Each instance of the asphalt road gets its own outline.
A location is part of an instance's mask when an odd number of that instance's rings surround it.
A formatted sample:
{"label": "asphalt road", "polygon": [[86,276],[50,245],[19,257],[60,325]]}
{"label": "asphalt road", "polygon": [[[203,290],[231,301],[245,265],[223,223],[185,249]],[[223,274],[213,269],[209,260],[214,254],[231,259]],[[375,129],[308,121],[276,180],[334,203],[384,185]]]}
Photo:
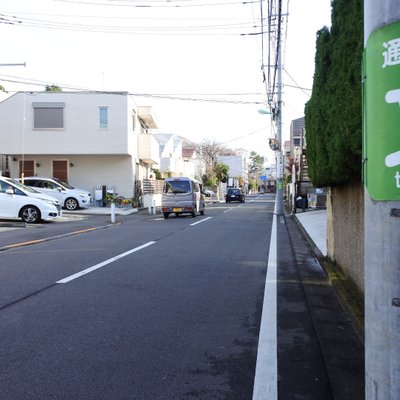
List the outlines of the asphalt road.
{"label": "asphalt road", "polygon": [[[242,204],[219,204],[208,207],[204,216],[163,219],[160,215],[139,214],[117,218],[117,224],[110,226],[105,216],[72,218],[63,222],[0,230],[0,313],[0,399],[97,399],[137,400],[252,399],[260,320],[273,210],[273,199],[265,196]],[[34,244],[4,248],[11,245],[30,242],[39,241]],[[47,236],[53,240],[39,242]]]}

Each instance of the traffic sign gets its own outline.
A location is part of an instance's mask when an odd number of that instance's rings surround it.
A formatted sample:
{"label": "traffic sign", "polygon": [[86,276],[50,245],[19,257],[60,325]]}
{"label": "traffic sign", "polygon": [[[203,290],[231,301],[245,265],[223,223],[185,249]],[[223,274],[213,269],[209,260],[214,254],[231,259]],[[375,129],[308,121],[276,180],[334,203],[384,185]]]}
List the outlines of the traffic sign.
{"label": "traffic sign", "polygon": [[400,71],[400,21],[393,24],[387,25],[371,34],[367,42],[364,54],[364,149],[364,181],[371,199],[382,201],[400,201]]}

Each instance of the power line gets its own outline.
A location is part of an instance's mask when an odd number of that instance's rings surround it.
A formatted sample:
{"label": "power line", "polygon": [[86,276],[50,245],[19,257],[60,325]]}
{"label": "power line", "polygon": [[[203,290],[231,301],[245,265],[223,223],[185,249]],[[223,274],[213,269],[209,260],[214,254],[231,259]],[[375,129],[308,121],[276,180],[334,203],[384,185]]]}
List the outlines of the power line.
{"label": "power line", "polygon": [[300,86],[289,73],[284,67],[283,69],[287,75],[292,81],[296,86],[285,85],[285,86],[298,88],[299,89],[306,95],[309,97],[310,97],[310,94],[305,91],[310,91],[313,89],[307,89]]}
{"label": "power line", "polygon": [[264,126],[263,128],[256,130],[242,136],[231,139],[220,143],[222,145],[232,142],[240,140],[258,133],[266,130]]}
{"label": "power line", "polygon": [[126,4],[121,0],[117,0],[124,4],[118,4],[116,3],[112,4],[109,2],[104,3],[100,2],[92,2],[80,0],[53,0],[58,2],[89,5],[100,6],[123,7],[146,8],[176,8],[199,7],[219,6],[234,5],[240,5],[253,4],[258,0],[238,1],[220,2],[210,3],[188,4],[173,4],[177,2],[167,2],[163,5],[157,4],[153,2],[145,1],[140,1],[144,4],[132,4],[132,2],[128,2],[131,4]]}
{"label": "power line", "polygon": [[[150,26],[146,25],[105,25],[80,23],[39,18],[35,18],[19,17],[18,21],[15,16],[3,15],[3,20],[0,18],[0,24],[5,23],[4,21],[15,21],[6,23],[13,25],[17,23],[21,26],[44,29],[65,30],[93,32],[108,33],[133,34],[145,34],[149,35],[153,34],[180,35],[184,34],[195,35],[238,35],[245,30],[259,27],[250,21],[225,23],[181,25],[167,25]],[[187,23],[187,20],[181,20]]]}
{"label": "power line", "polygon": [[[249,94],[256,96],[260,95],[260,99],[247,100],[216,98],[205,98],[200,96],[248,96],[249,93],[223,94],[166,94],[146,93],[124,92],[137,97],[144,97],[156,99],[185,101],[198,102],[208,102],[224,104],[249,105],[258,105],[263,104],[263,100],[261,94],[255,93]],[[97,90],[88,88],[84,88],[71,85],[58,83],[35,80],[27,80],[23,78],[12,76],[0,76],[0,81],[35,86],[46,86],[54,84],[62,88],[79,92],[107,93],[111,92]],[[115,93],[121,93],[120,91]]]}

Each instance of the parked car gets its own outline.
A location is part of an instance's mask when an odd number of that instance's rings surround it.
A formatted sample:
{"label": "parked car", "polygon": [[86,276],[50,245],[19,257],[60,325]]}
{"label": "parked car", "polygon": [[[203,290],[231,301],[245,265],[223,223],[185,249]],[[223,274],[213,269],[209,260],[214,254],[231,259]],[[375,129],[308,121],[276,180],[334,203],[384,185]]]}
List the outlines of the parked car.
{"label": "parked car", "polygon": [[93,200],[92,199],[91,193],[83,189],[75,188],[68,184],[56,178],[32,177],[26,177],[23,184],[29,186],[42,193],[49,195],[58,199],[63,207],[69,210],[73,210],[90,206]]}
{"label": "parked car", "polygon": [[60,202],[56,199],[38,192],[31,188],[20,184],[20,183],[4,177],[0,177],[0,218],[21,219],[25,222],[30,223],[36,223],[42,220],[52,220],[61,216],[61,207]]}
{"label": "parked car", "polygon": [[229,188],[225,196],[226,203],[229,203],[233,201],[244,202],[245,202],[245,195],[240,189],[234,188]]}
{"label": "parked car", "polygon": [[215,195],[214,191],[206,189],[202,191],[202,194],[206,197],[214,197]]}

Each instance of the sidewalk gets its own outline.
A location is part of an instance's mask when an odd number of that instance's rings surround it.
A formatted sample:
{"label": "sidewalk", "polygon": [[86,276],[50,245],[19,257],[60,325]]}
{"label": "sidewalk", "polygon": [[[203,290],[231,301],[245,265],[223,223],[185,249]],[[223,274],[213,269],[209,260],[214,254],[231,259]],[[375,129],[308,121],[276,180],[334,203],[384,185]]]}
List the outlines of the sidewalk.
{"label": "sidewalk", "polygon": [[327,213],[326,209],[307,209],[309,210],[304,212],[300,211],[294,215],[312,240],[316,246],[321,252],[323,256],[327,256]]}
{"label": "sidewalk", "polygon": [[[325,265],[327,232],[326,227],[326,210],[309,210],[285,216],[286,224],[280,227],[283,241],[281,251],[283,255],[281,259],[281,274],[278,278],[278,298],[280,302],[278,309],[278,330],[281,325],[286,333],[293,329],[294,335],[293,340],[280,345],[281,358],[290,366],[280,379],[280,393],[283,398],[302,398],[309,399],[362,400],[364,396],[365,377],[364,362],[364,343],[338,291],[330,281]],[[298,372],[299,368],[303,369],[303,381],[299,381]],[[286,234],[292,252],[284,242]],[[307,360],[312,361],[316,368],[307,365]]]}

